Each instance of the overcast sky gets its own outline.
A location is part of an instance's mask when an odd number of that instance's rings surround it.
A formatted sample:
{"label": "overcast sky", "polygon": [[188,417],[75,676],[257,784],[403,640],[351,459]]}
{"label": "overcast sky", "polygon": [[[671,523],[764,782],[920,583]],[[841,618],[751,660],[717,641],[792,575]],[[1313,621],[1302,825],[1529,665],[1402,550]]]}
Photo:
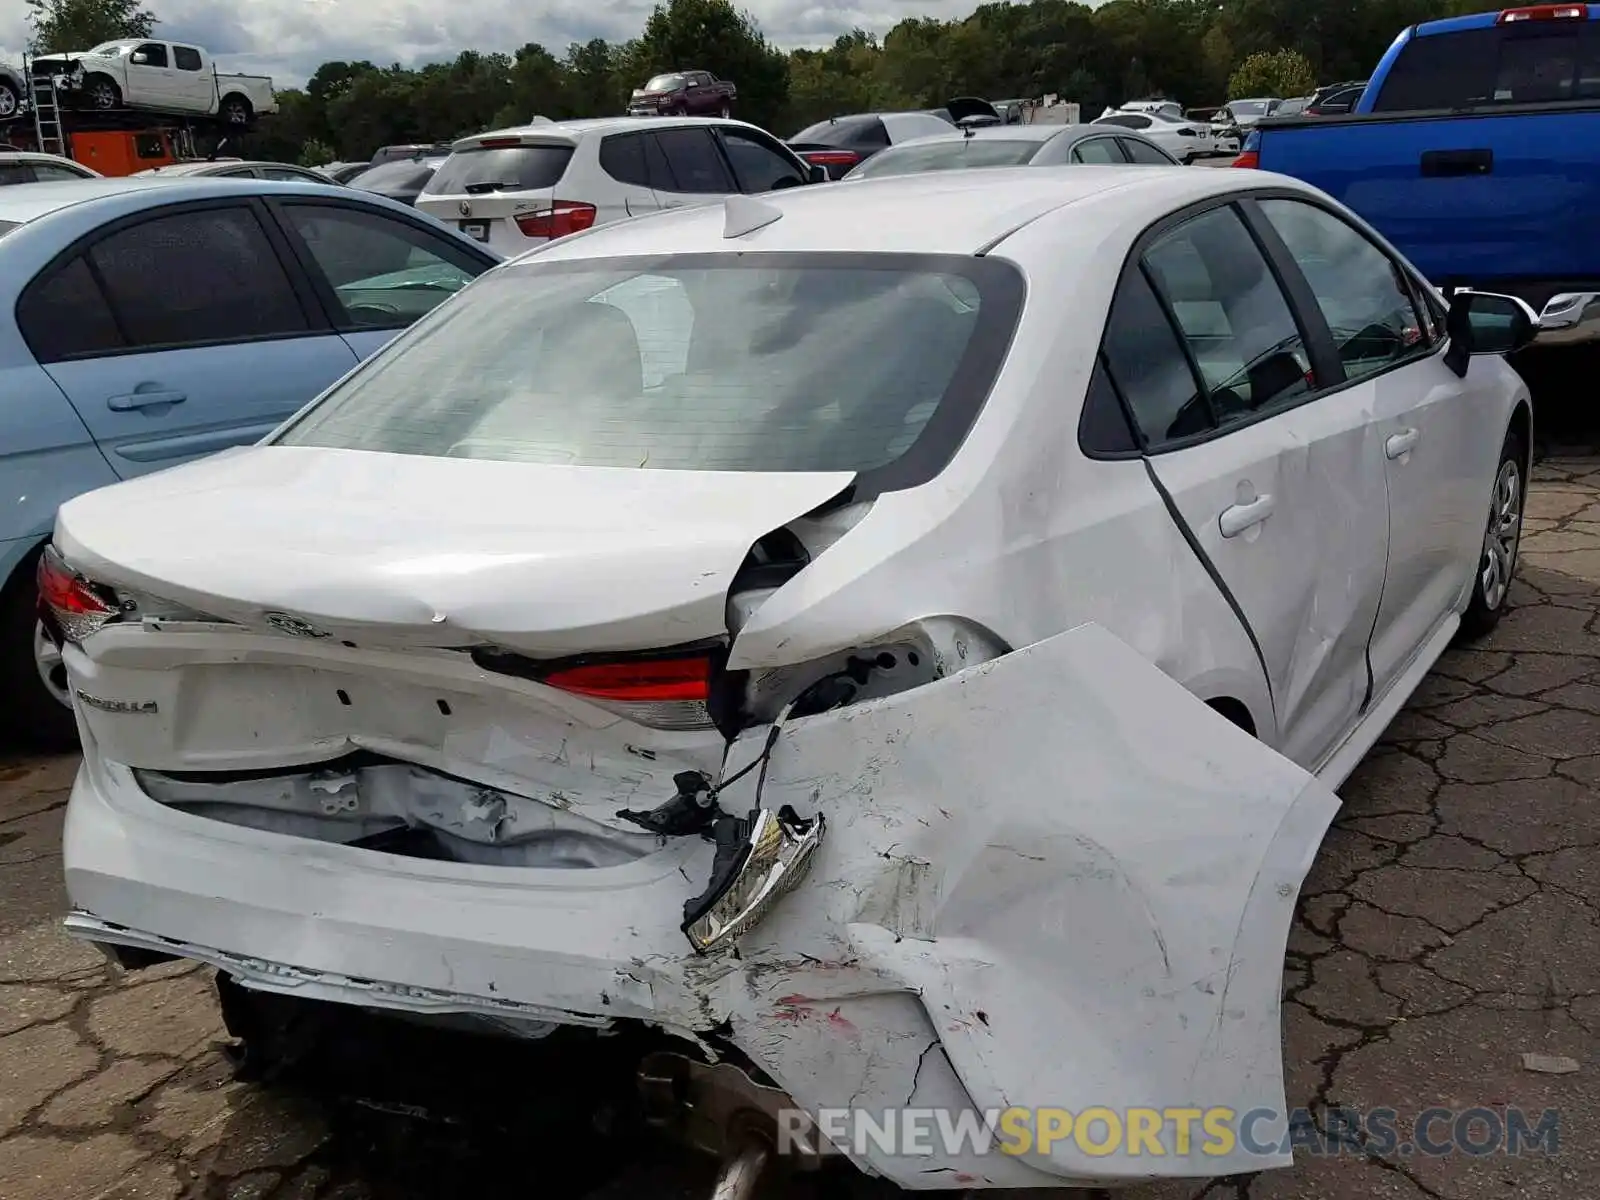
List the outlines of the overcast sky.
{"label": "overcast sky", "polygon": [[[542,43],[559,57],[570,43],[597,37],[621,42],[639,34],[655,0],[551,0],[536,9],[513,0],[149,0],[146,5],[161,19],[156,36],[203,45],[215,53],[222,69],[271,74],[279,86],[299,86],[323,61],[368,59],[384,66],[395,61],[408,65],[450,59],[464,49],[511,52],[528,41]],[[769,38],[781,47],[822,45],[857,26],[882,34],[906,16],[958,17],[972,11],[978,0],[745,0]],[[0,58],[18,65],[27,39],[24,4],[0,2]]]}

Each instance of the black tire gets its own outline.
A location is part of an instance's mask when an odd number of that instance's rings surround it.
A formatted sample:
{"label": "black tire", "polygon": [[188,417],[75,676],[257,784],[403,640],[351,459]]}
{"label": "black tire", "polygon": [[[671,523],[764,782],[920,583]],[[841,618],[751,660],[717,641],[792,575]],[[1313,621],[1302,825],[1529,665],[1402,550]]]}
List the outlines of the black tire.
{"label": "black tire", "polygon": [[253,115],[252,107],[246,98],[236,95],[230,95],[223,99],[219,107],[219,115],[227,126],[235,128],[243,128],[249,125]]}
{"label": "black tire", "polygon": [[20,111],[21,97],[16,89],[9,81],[0,80],[0,119],[8,119],[16,115]]}
{"label": "black tire", "polygon": [[120,89],[114,80],[105,75],[91,75],[84,81],[83,94],[91,108],[102,111],[123,107],[123,100]]}
{"label": "black tire", "polygon": [[[1483,542],[1474,572],[1472,597],[1461,621],[1460,636],[1464,641],[1481,638],[1495,628],[1507,608],[1510,586],[1514,578],[1520,544],[1527,489],[1528,452],[1521,435],[1514,429],[1507,433],[1496,469],[1489,502]],[[1491,548],[1491,536],[1495,539],[1498,549]]]}
{"label": "black tire", "polygon": [[722,119],[731,119],[731,105],[725,101],[720,108],[719,114]]}
{"label": "black tire", "polygon": [[37,598],[34,573],[38,557],[37,552],[27,557],[0,593],[0,695],[7,696],[10,719],[0,726],[0,736],[18,741],[23,749],[45,753],[64,753],[78,748],[78,731],[72,710],[47,688],[36,664],[34,642],[37,625]]}

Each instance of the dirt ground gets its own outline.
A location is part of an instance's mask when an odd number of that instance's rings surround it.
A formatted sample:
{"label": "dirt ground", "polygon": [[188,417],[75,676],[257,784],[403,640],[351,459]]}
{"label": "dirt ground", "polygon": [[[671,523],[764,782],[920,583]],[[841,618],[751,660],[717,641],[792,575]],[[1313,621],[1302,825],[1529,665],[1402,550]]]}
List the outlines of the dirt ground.
{"label": "dirt ground", "polygon": [[[1134,1188],[1127,1200],[1189,1200],[1198,1196],[1280,1200],[1515,1197],[1586,1200],[1600,1171],[1600,729],[1600,457],[1551,457],[1536,469],[1514,609],[1484,643],[1448,654],[1342,793],[1345,805],[1306,884],[1286,963],[1284,1029],[1288,1098],[1327,1129],[1330,1109],[1392,1107],[1401,1125],[1429,1106],[1560,1111],[1556,1153],[1300,1153],[1295,1168],[1242,1179]],[[73,761],[0,758],[0,1196],[10,1200],[436,1200],[514,1196],[665,1199],[706,1194],[706,1167],[650,1145],[574,1142],[535,1128],[423,1125],[406,1114],[238,1084],[231,1077],[208,970],[175,966],[122,975],[57,929],[63,907],[59,838]],[[498,1093],[560,1094],[561,1078],[429,1058],[435,1083],[454,1070]]]}

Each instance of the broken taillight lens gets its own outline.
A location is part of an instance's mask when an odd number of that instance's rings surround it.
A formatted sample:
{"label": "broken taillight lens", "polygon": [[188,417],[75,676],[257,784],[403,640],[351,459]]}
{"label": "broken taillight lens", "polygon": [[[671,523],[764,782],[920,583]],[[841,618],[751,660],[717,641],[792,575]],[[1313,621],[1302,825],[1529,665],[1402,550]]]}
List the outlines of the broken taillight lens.
{"label": "broken taillight lens", "polygon": [[39,611],[47,626],[68,641],[79,642],[122,615],[122,609],[116,594],[108,587],[92,582],[68,566],[53,546],[46,548],[39,560],[36,577]]}
{"label": "broken taillight lens", "polygon": [[628,658],[563,667],[542,676],[543,684],[576,695],[651,727],[672,730],[713,728],[709,704],[714,665],[709,653],[677,656]]}

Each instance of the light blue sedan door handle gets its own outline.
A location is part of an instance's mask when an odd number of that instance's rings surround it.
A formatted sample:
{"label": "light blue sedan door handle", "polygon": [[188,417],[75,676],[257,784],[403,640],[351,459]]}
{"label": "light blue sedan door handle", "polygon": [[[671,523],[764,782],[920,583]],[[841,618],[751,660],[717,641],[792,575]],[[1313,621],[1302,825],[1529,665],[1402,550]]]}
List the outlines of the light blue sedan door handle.
{"label": "light blue sedan door handle", "polygon": [[108,397],[107,406],[114,411],[126,411],[179,403],[186,400],[186,393],[170,390],[137,390],[133,393]]}
{"label": "light blue sedan door handle", "polygon": [[1223,538],[1232,538],[1265,521],[1271,514],[1275,506],[1273,497],[1269,494],[1264,494],[1252,502],[1232,505],[1220,514],[1219,524]]}

